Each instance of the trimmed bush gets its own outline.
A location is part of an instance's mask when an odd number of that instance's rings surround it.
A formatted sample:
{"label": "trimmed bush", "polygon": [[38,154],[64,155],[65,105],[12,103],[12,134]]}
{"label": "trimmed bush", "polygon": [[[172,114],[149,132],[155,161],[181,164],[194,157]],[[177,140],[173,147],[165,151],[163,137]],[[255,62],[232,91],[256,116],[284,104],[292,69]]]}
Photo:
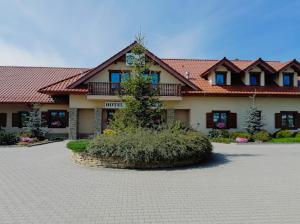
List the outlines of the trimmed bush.
{"label": "trimmed bush", "polygon": [[274,133],[276,138],[292,138],[293,136],[293,132],[289,130],[280,130]]}
{"label": "trimmed bush", "polygon": [[296,132],[294,135],[295,138],[300,138],[300,132]]}
{"label": "trimmed bush", "polygon": [[136,130],[126,131],[120,131],[115,135],[102,135],[88,146],[87,153],[92,156],[105,159],[114,159],[126,163],[137,164],[139,168],[154,164],[170,164],[183,161],[201,161],[207,158],[212,153],[212,145],[206,137],[200,133],[195,131],[187,131],[183,130],[175,131],[171,129],[153,130],[142,128],[137,128]]}
{"label": "trimmed bush", "polygon": [[233,141],[229,138],[211,138],[210,140],[211,142],[222,143],[228,144],[232,142]]}
{"label": "trimmed bush", "polygon": [[228,130],[220,129],[213,129],[209,131],[208,136],[210,139],[213,138],[227,138],[229,137],[229,133]]}
{"label": "trimmed bush", "polygon": [[11,145],[16,144],[17,140],[18,142],[18,136],[17,138],[16,134],[4,131],[5,130],[0,130],[0,145]]}
{"label": "trimmed bush", "polygon": [[234,140],[236,140],[236,138],[247,138],[248,140],[251,139],[251,134],[250,134],[246,132],[234,132],[230,134],[230,138]]}
{"label": "trimmed bush", "polygon": [[270,140],[271,138],[270,134],[266,131],[260,131],[258,132],[251,137],[256,141],[266,142]]}
{"label": "trimmed bush", "polygon": [[86,139],[80,139],[82,140],[77,140],[71,141],[67,143],[67,148],[68,148],[74,152],[85,152],[90,142],[90,140]]}

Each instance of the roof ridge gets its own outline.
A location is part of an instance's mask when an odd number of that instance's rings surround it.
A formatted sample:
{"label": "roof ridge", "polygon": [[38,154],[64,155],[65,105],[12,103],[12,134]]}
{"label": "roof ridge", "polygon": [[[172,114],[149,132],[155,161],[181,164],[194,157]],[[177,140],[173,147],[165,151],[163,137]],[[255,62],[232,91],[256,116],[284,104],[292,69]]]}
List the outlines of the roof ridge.
{"label": "roof ridge", "polygon": [[199,59],[195,58],[161,58],[161,60],[182,60],[197,61],[219,61],[223,59],[201,59],[197,58]]}
{"label": "roof ridge", "polygon": [[[218,59],[208,59],[202,58],[204,59],[198,58],[161,58],[161,60],[175,60],[192,61],[219,61],[223,59],[224,58]],[[234,62],[238,61],[247,62],[253,62],[257,60],[258,59],[227,59],[230,61],[234,61]],[[263,60],[266,62],[274,62],[285,63],[290,61],[269,60],[266,60],[262,59]]]}
{"label": "roof ridge", "polygon": [[92,68],[82,67],[72,67],[56,66],[22,66],[6,65],[0,65],[0,69],[1,67],[6,68],[47,68],[62,69],[87,69],[87,70]]}
{"label": "roof ridge", "polygon": [[69,77],[63,79],[50,84],[43,87],[38,90],[38,92],[39,92],[49,87],[57,84],[62,82],[73,78],[77,76],[82,75],[82,74],[88,72],[86,71],[84,72],[82,72]]}

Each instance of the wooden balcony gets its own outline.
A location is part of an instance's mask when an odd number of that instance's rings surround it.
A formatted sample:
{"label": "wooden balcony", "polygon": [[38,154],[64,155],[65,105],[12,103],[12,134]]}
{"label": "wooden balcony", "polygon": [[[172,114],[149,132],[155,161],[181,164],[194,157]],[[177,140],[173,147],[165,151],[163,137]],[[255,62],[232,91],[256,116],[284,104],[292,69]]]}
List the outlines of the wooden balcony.
{"label": "wooden balcony", "polygon": [[[94,82],[89,82],[88,85],[88,95],[93,96],[99,95],[106,96],[116,96],[123,93],[122,92],[122,91],[120,83],[114,83]],[[180,97],[181,95],[181,85],[179,84],[159,84],[155,85],[151,85],[151,88],[157,89],[158,91],[158,95],[161,96],[171,96]]]}

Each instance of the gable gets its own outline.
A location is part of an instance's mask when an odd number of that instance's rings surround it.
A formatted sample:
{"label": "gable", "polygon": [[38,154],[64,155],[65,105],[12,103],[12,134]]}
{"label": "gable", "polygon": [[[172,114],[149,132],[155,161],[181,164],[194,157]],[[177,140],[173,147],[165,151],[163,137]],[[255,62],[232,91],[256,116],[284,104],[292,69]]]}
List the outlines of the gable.
{"label": "gable", "polygon": [[[92,78],[94,76],[100,73],[104,70],[108,68],[108,67],[122,59],[125,55],[127,53],[131,52],[132,48],[135,46],[136,42],[135,42],[130,45],[119,52],[104,62],[93,69],[92,69],[83,77],[78,80],[69,86],[68,88],[74,88],[84,83],[88,80]],[[162,68],[177,79],[181,81],[183,83],[195,90],[199,90],[199,87],[192,82],[187,79],[179,73],[173,68],[164,62],[159,58],[152,53],[150,51],[146,50],[145,54],[149,59]]]}
{"label": "gable", "polygon": [[[131,66],[127,66],[124,60],[121,59],[108,66],[108,67],[97,73],[93,76],[85,81],[84,83],[86,84],[89,82],[110,82],[110,80],[109,75],[111,71],[118,71],[125,72],[129,71],[130,72],[132,68]],[[165,84],[163,83],[175,84],[179,84],[186,85],[182,81],[172,75],[158,64],[155,64],[151,66],[150,65],[149,70],[152,72],[157,72],[159,75],[160,83]]]}

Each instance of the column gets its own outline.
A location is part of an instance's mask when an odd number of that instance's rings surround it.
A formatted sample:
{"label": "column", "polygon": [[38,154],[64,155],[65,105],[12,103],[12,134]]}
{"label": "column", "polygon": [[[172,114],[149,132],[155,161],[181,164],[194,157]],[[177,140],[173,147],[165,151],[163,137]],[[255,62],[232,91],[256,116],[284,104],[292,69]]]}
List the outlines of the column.
{"label": "column", "polygon": [[94,131],[95,135],[100,134],[101,134],[102,128],[102,108],[95,108],[95,118],[94,116],[95,124]]}
{"label": "column", "polygon": [[73,140],[77,139],[78,122],[78,109],[76,108],[69,108],[69,139]]}

